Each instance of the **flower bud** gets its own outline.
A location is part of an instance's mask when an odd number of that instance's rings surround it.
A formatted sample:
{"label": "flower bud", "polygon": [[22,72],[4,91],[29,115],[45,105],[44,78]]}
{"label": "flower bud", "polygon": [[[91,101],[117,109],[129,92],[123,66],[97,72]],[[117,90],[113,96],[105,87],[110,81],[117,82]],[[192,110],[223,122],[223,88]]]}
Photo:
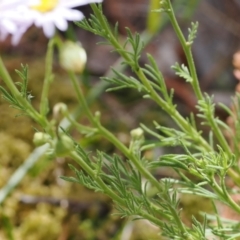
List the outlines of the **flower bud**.
{"label": "flower bud", "polygon": [[66,135],[62,135],[58,141],[56,145],[55,152],[57,156],[66,156],[72,151],[75,149],[74,143],[72,139]]}
{"label": "flower bud", "polygon": [[63,45],[60,51],[60,64],[62,67],[64,69],[68,71],[72,71],[76,73],[82,73],[85,67],[87,59],[86,51],[85,50],[81,45],[80,43],[76,43],[71,41],[66,41]]}
{"label": "flower bud", "polygon": [[133,140],[139,140],[143,138],[143,133],[144,133],[142,129],[140,128],[135,128],[137,129],[133,129],[130,133]]}
{"label": "flower bud", "polygon": [[67,110],[67,105],[63,103],[57,103],[53,108],[53,115],[54,119],[55,119],[59,120],[63,115],[64,117],[64,113],[66,113],[68,109]]}
{"label": "flower bud", "polygon": [[49,134],[41,132],[36,132],[34,135],[33,142],[36,146],[40,146],[46,144],[44,143],[48,143],[51,139],[51,136]]}

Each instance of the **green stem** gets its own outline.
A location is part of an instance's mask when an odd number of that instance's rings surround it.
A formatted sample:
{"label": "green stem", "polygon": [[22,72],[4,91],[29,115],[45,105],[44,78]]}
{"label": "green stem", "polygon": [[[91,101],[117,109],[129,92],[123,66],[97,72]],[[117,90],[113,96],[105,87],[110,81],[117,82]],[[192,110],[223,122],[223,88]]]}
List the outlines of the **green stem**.
{"label": "green stem", "polygon": [[142,211],[139,215],[144,219],[147,219],[148,220],[152,223],[160,227],[164,226],[163,225],[163,221],[160,220],[147,213],[143,212]]}
{"label": "green stem", "polygon": [[222,179],[221,177],[221,184],[222,188],[220,187],[213,176],[211,178],[212,183],[211,186],[214,190],[226,204],[227,204],[238,213],[240,213],[240,206],[234,201],[233,200],[228,193],[226,189],[226,184],[223,177]]}
{"label": "green stem", "polygon": [[220,144],[223,148],[224,150],[228,155],[230,158],[232,155],[232,153],[230,147],[227,142],[222,132],[219,128],[214,118],[215,117],[211,115],[209,119],[210,127],[211,125],[212,130],[214,133]]}
{"label": "green stem", "polygon": [[83,111],[87,116],[93,125],[95,125],[95,119],[90,110],[87,103],[83,93],[82,90],[80,83],[76,78],[75,74],[73,72],[69,71],[68,73],[74,88],[75,92],[76,92],[79,103]]}
{"label": "green stem", "polygon": [[190,134],[195,142],[201,144],[207,151],[211,151],[212,149],[211,147],[204,138],[200,136],[198,132],[184,119],[174,107],[162,99],[159,95],[154,89],[145,75],[141,68],[136,72],[136,73],[144,85],[149,91],[149,94],[154,101],[166,112],[167,112],[180,128],[185,132],[189,134]]}
{"label": "green stem", "polygon": [[173,208],[173,207],[170,203],[169,205],[169,209],[171,212],[172,213],[172,217],[173,217],[175,221],[178,226],[179,229],[181,229],[182,235],[186,237],[188,234],[188,233],[182,221],[179,217],[178,213],[177,213],[175,208]]}
{"label": "green stem", "polygon": [[48,101],[48,96],[51,82],[52,82],[53,75],[52,74],[53,56],[54,47],[55,43],[55,39],[53,37],[49,42],[46,56],[45,65],[45,75],[43,84],[43,88],[41,97],[40,106],[40,113],[42,116],[46,116],[49,110]]}
{"label": "green stem", "polygon": [[[197,96],[198,100],[202,100],[204,99],[200,88],[198,79],[194,62],[191,49],[191,45],[188,44],[180,28],[175,16],[170,0],[167,0],[170,11],[168,11],[168,14],[172,25],[178,37],[184,51],[185,55],[186,56],[189,68],[193,80],[192,83],[191,83],[196,96]],[[231,150],[222,132],[212,117],[211,116],[210,125],[214,133],[220,144],[227,153],[230,158],[231,154]],[[239,187],[240,183],[240,176],[232,169],[228,169],[228,173],[232,178]]]}
{"label": "green stem", "polygon": [[103,136],[109,141],[115,145],[127,158],[131,160],[131,161],[142,175],[147,179],[148,179],[151,184],[157,188],[160,193],[162,190],[161,184],[159,182],[141,163],[139,159],[133,154],[131,153],[127,147],[123,144],[110,132],[99,123],[97,123],[97,126],[99,130],[99,133]]}
{"label": "green stem", "polygon": [[235,171],[234,170],[233,168],[229,168],[227,172],[227,174],[231,177],[234,182],[234,184],[235,182],[237,186],[240,187],[240,178],[239,174]]}
{"label": "green stem", "polygon": [[191,84],[195,93],[196,97],[197,95],[198,100],[202,100],[203,98],[202,91],[201,91],[199,83],[198,78],[196,71],[195,64],[193,58],[191,49],[191,45],[187,44],[187,42],[180,28],[175,16],[170,0],[167,0],[168,2],[169,9],[168,14],[172,25],[177,35],[182,46],[184,52],[187,59],[189,69],[193,80],[192,80]]}
{"label": "green stem", "polygon": [[79,132],[92,133],[96,133],[98,132],[97,129],[86,126],[79,123],[67,112],[68,113],[64,113],[64,116],[68,121],[71,125],[72,126],[76,128]]}
{"label": "green stem", "polygon": [[154,33],[158,32],[159,28],[161,24],[162,19],[162,15],[158,12],[153,12],[153,10],[160,8],[160,1],[158,0],[150,0],[148,13],[147,18],[146,24],[147,26],[147,30],[152,33]]}
{"label": "green stem", "polygon": [[91,7],[95,15],[98,19],[100,22],[102,27],[107,33],[106,35],[108,40],[114,47],[114,48],[119,54],[121,56],[128,62],[130,66],[135,65],[133,61],[128,55],[122,48],[118,41],[115,37],[110,29],[109,25],[101,11],[96,5],[97,4],[91,4]]}

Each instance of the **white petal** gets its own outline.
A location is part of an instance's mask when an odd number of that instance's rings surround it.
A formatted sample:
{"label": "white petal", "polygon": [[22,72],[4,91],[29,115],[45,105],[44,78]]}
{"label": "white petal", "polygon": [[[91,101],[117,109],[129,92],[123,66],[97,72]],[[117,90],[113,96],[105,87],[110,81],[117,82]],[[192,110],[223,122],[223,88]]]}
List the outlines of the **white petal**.
{"label": "white petal", "polygon": [[26,1],[22,0],[24,1],[18,0],[10,0],[6,1],[0,0],[1,9],[10,10],[14,8],[18,5],[22,4],[23,3],[28,1],[24,0]]}
{"label": "white petal", "polygon": [[12,43],[13,45],[17,45],[19,42],[22,36],[26,31],[26,28],[23,27],[21,28],[14,34],[13,33],[12,39]]}
{"label": "white petal", "polygon": [[14,33],[17,29],[16,24],[15,24],[11,21],[7,19],[3,19],[2,23],[1,21],[1,26],[5,28],[9,33]]}
{"label": "white petal", "polygon": [[49,23],[46,23],[42,25],[45,36],[49,38],[53,36],[55,32],[55,27],[53,23],[51,22],[47,22]]}
{"label": "white petal", "polygon": [[4,40],[8,35],[8,32],[5,30],[7,29],[1,28],[1,25],[0,27],[0,40]]}
{"label": "white petal", "polygon": [[68,26],[68,25],[67,21],[63,18],[61,17],[59,17],[53,20],[57,28],[62,31],[66,31]]}
{"label": "white petal", "polygon": [[46,25],[53,21],[54,16],[50,13],[42,14],[36,11],[36,16],[35,14],[34,22],[37,27],[43,27],[41,26]]}
{"label": "white petal", "polygon": [[103,1],[101,0],[60,0],[60,1],[59,5],[72,8],[73,7],[81,6],[84,5],[92,3],[98,3]]}
{"label": "white petal", "polygon": [[26,11],[20,11],[24,8],[20,7],[25,5],[25,9],[27,8],[27,1],[29,0],[0,0],[0,13],[1,11],[0,18],[0,37],[1,39],[5,38],[8,34],[12,34],[12,43],[16,45],[17,44],[24,33],[33,22],[33,19],[26,15]]}
{"label": "white petal", "polygon": [[74,9],[64,9],[62,12],[62,16],[66,19],[70,21],[79,21],[83,19],[84,18],[84,14],[83,16],[82,12],[79,11]]}
{"label": "white petal", "polygon": [[29,6],[40,5],[41,4],[41,0],[29,0],[28,3]]}

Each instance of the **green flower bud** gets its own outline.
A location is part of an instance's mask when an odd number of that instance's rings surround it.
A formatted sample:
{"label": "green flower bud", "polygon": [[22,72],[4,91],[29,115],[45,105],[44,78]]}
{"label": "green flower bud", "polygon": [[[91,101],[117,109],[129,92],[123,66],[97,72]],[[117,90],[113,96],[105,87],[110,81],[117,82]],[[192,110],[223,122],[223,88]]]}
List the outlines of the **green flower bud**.
{"label": "green flower bud", "polygon": [[139,140],[143,139],[144,133],[142,129],[140,128],[135,128],[137,129],[133,129],[130,133],[133,140]]}
{"label": "green flower bud", "polygon": [[86,51],[85,50],[81,45],[80,43],[76,43],[71,41],[66,41],[63,45],[60,51],[60,64],[62,67],[63,68],[68,71],[72,71],[78,73],[82,73],[85,67],[87,59]]}
{"label": "green flower bud", "polygon": [[43,145],[47,143],[51,140],[51,136],[49,134],[41,132],[36,132],[34,135],[33,139],[33,143],[37,146],[39,146]]}
{"label": "green flower bud", "polygon": [[62,103],[57,103],[53,108],[53,115],[54,119],[59,120],[60,120],[63,115],[64,117],[64,113],[66,113],[68,109],[66,104]]}
{"label": "green flower bud", "polygon": [[66,156],[72,151],[75,149],[74,143],[72,139],[66,135],[62,135],[58,141],[55,148],[55,152],[57,156]]}

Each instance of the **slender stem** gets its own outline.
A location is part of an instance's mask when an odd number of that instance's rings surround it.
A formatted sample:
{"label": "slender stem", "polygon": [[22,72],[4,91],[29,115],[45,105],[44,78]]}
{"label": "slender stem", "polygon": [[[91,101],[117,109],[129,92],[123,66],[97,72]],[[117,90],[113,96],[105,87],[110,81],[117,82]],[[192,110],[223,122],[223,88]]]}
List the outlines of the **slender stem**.
{"label": "slender stem", "polygon": [[64,112],[64,116],[69,122],[69,123],[81,132],[91,133],[95,133],[99,131],[97,129],[86,126],[79,123],[68,113],[70,112],[66,112],[65,114]]}
{"label": "slender stem", "polygon": [[160,192],[162,191],[162,187],[158,180],[142,165],[140,161],[135,155],[131,153],[127,147],[123,144],[110,132],[105,128],[98,123],[98,127],[99,131],[102,135],[103,136],[115,145],[128,159],[130,159],[135,166],[142,175],[151,182],[151,184],[157,188]]}
{"label": "slender stem", "polygon": [[[167,0],[168,2],[169,9],[168,14],[172,25],[178,37],[184,51],[188,64],[193,81],[191,83],[196,96],[197,96],[198,100],[203,100],[204,98],[201,90],[199,85],[199,81],[197,75],[195,65],[192,54],[191,47],[187,42],[180,28],[174,13],[170,0]],[[222,146],[227,152],[229,154],[231,153],[230,149],[223,135],[218,126],[215,122],[213,118],[210,125],[212,127],[213,131],[218,139]]]}
{"label": "slender stem", "polygon": [[43,88],[41,97],[40,106],[40,114],[45,117],[49,110],[48,105],[48,95],[53,76],[52,74],[53,56],[54,47],[55,43],[55,39],[53,37],[49,42],[46,56],[45,65],[45,75],[43,84]]}
{"label": "slender stem", "polygon": [[[167,0],[170,10],[168,13],[171,23],[178,37],[184,51],[188,64],[193,81],[191,83],[196,96],[197,96],[198,100],[203,100],[203,96],[199,85],[199,81],[197,75],[195,65],[193,58],[191,49],[191,45],[187,44],[187,42],[180,28],[174,13],[170,0]],[[214,133],[220,144],[227,153],[230,158],[231,156],[231,151],[230,147],[225,138],[222,132],[215,121],[214,120],[213,115],[211,118],[210,125]],[[239,187],[240,184],[240,176],[232,169],[228,169],[228,173],[234,181]]]}
{"label": "slender stem", "polygon": [[[220,144],[223,148],[224,150],[227,154],[230,159],[232,155],[232,153],[230,147],[225,139],[223,134],[220,130],[217,124],[214,120],[214,117],[212,116],[210,116],[209,121],[211,128],[214,133]],[[228,174],[233,180],[236,184],[238,186],[240,186],[240,177],[238,173],[233,170],[235,169],[229,168],[227,172]]]}
{"label": "slender stem", "polygon": [[141,68],[137,71],[137,74],[139,78],[149,91],[149,94],[156,103],[166,112],[172,117],[176,123],[184,132],[189,133],[194,140],[195,141],[203,146],[206,150],[210,151],[212,150],[211,146],[207,143],[205,139],[199,135],[199,134],[179,113],[174,107],[162,99],[159,95],[154,89],[145,75]]}
{"label": "slender stem", "polygon": [[91,7],[94,13],[100,22],[103,28],[107,33],[106,37],[107,36],[108,36],[107,38],[111,43],[119,54],[128,62],[130,66],[134,65],[134,63],[133,61],[126,52],[126,51],[123,50],[121,45],[120,45],[118,41],[114,36],[104,16],[101,11],[100,11],[96,5],[97,4],[91,4]]}
{"label": "slender stem", "polygon": [[235,171],[233,170],[235,169],[230,168],[229,170],[228,168],[227,174],[233,179],[234,183],[236,183],[237,186],[240,187],[240,178],[239,174]]}
{"label": "slender stem", "polygon": [[225,196],[228,201],[229,204],[232,208],[233,209],[237,212],[240,213],[240,208],[239,204],[236,203],[229,194],[227,190],[226,185],[225,178],[222,177],[221,180],[221,187],[223,192]]}
{"label": "slender stem", "polygon": [[177,35],[182,46],[184,52],[187,59],[189,69],[193,80],[191,83],[194,90],[196,97],[197,95],[198,100],[202,100],[203,98],[202,92],[200,88],[198,79],[194,62],[191,49],[191,46],[187,44],[187,42],[180,28],[175,16],[170,0],[167,0],[169,9],[168,14],[172,25]]}
{"label": "slender stem", "polygon": [[[197,96],[198,100],[202,100],[204,99],[199,85],[199,81],[197,75],[195,65],[192,54],[191,47],[187,42],[180,28],[174,13],[170,0],[168,0],[168,4],[170,9],[168,12],[169,17],[173,27],[178,37],[184,51],[188,64],[193,81],[191,83],[196,96]],[[212,115],[210,125],[214,133],[221,145],[228,154],[229,156],[231,155],[231,151],[229,146],[226,140],[223,135],[222,131],[219,128],[217,124],[214,120]]]}
{"label": "slender stem", "polygon": [[139,215],[142,217],[144,218],[142,219],[146,219],[148,220],[152,223],[156,224],[157,226],[162,227],[163,225],[163,221],[156,218],[149,214],[142,211]]}
{"label": "slender stem", "polygon": [[148,13],[147,18],[146,24],[147,26],[147,30],[152,33],[156,33],[158,30],[161,24],[162,19],[162,15],[158,12],[152,12],[152,10],[156,10],[156,9],[160,8],[160,1],[158,0],[150,0]]}
{"label": "slender stem", "polygon": [[233,209],[238,213],[240,213],[240,206],[235,202],[233,200],[228,193],[226,189],[226,185],[224,180],[225,179],[221,178],[221,188],[218,184],[213,176],[211,178],[212,182],[211,186],[214,190],[224,201],[226,203]]}
{"label": "slender stem", "polygon": [[89,119],[94,126],[95,124],[95,119],[90,110],[87,103],[82,91],[80,83],[76,78],[75,74],[73,72],[69,71],[68,73],[70,77],[72,83],[75,91],[76,91],[77,96],[79,103],[82,108],[82,109]]}
{"label": "slender stem", "polygon": [[178,214],[177,213],[175,208],[170,204],[169,205],[169,210],[170,210],[175,221],[179,228],[180,230],[181,228],[182,235],[186,237],[187,233],[187,231],[181,219],[180,219]]}
{"label": "slender stem", "polygon": [[225,138],[222,132],[219,128],[214,118],[215,117],[211,115],[209,119],[210,127],[211,125],[212,131],[213,131],[221,146],[222,146],[224,150],[228,155],[230,158],[232,155],[232,153],[230,147]]}

